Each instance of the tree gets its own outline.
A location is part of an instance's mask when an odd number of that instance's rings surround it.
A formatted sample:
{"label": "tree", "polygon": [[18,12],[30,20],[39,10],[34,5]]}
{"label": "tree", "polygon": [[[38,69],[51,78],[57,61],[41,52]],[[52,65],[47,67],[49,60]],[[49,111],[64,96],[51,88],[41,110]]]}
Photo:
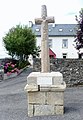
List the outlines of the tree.
{"label": "tree", "polygon": [[37,50],[36,43],[36,37],[35,35],[30,28],[26,27],[28,26],[17,25],[16,27],[12,27],[9,31],[5,36],[4,38],[3,36],[4,47],[5,45],[6,50],[7,50],[9,55],[13,57],[12,58],[16,57],[22,60],[26,60],[28,57],[28,55],[33,54],[31,55],[37,54],[39,53],[34,52]]}
{"label": "tree", "polygon": [[83,48],[83,8],[82,8],[79,13],[79,20],[77,16],[76,15],[76,20],[78,23],[78,27],[75,41],[76,43],[76,49],[79,50],[81,48]]}

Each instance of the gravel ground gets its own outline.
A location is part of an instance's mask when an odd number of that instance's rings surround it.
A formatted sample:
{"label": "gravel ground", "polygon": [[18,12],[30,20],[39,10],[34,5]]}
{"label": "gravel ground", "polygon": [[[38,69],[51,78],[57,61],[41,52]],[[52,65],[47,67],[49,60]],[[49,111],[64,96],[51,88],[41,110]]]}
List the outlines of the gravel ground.
{"label": "gravel ground", "polygon": [[75,87],[67,88],[65,92],[64,101],[65,109],[65,113],[64,115],[48,116],[43,116],[31,117],[31,118],[27,116],[27,97],[24,91],[24,87],[26,84],[27,77],[28,75],[31,71],[32,70],[28,68],[27,70],[26,70],[18,76],[14,78],[6,80],[0,82],[0,120],[82,120],[83,118],[83,87]]}

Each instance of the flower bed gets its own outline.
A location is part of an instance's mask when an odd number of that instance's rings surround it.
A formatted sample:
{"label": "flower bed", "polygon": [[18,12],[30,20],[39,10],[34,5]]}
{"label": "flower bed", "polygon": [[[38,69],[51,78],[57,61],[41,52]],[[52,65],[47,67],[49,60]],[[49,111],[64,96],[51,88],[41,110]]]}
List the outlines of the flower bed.
{"label": "flower bed", "polygon": [[9,76],[13,73],[17,73],[18,75],[19,71],[19,70],[16,66],[16,64],[14,64],[11,62],[7,63],[4,65],[4,71],[7,75],[8,76]]}

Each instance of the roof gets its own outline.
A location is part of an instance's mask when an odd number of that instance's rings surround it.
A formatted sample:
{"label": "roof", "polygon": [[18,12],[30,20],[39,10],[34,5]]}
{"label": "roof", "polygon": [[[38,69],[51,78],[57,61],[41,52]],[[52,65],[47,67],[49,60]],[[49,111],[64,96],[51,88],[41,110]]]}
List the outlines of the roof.
{"label": "roof", "polygon": [[55,58],[56,58],[56,54],[49,48],[49,55],[54,57]]}
{"label": "roof", "polygon": [[[76,35],[76,31],[77,25],[75,24],[49,24],[48,28],[48,32],[49,36],[75,36]],[[37,25],[33,24],[32,27],[31,27],[36,36],[41,36],[41,25]]]}

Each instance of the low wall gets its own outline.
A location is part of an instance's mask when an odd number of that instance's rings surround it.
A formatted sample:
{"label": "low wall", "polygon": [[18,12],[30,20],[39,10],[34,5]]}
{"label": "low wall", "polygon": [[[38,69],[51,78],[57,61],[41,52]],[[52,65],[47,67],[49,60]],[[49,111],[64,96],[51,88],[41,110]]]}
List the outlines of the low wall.
{"label": "low wall", "polygon": [[[62,73],[63,74],[63,78],[66,83],[68,86],[83,85],[83,59],[51,59],[50,62],[50,70],[52,71],[56,71],[54,72],[58,71]],[[40,59],[34,59],[34,63],[33,68],[34,71],[41,71]]]}

